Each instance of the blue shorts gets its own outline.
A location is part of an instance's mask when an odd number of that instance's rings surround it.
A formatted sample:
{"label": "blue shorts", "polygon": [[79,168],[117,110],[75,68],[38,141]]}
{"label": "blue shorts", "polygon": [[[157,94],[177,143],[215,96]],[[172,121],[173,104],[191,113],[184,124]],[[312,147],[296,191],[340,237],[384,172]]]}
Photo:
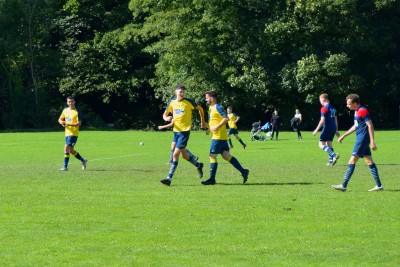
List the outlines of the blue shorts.
{"label": "blue shorts", "polygon": [[212,139],[210,147],[210,154],[221,154],[225,151],[229,151],[228,141],[226,140],[218,140]]}
{"label": "blue shorts", "polygon": [[335,135],[336,131],[332,130],[324,130],[326,129],[322,130],[319,141],[333,141],[333,139]]}
{"label": "blue shorts", "polygon": [[356,142],[355,144],[352,152],[352,156],[357,156],[361,158],[362,158],[365,156],[371,156],[371,151],[369,146],[369,142]]}
{"label": "blue shorts", "polygon": [[228,135],[233,135],[238,134],[238,130],[234,128],[229,128],[228,133]]}
{"label": "blue shorts", "polygon": [[74,147],[75,143],[76,144],[78,137],[79,136],[66,136],[66,145],[69,146]]}
{"label": "blue shorts", "polygon": [[186,148],[187,144],[189,140],[190,135],[190,131],[186,131],[182,132],[174,132],[174,135],[173,142],[177,143],[176,144],[176,148],[178,149],[182,149]]}

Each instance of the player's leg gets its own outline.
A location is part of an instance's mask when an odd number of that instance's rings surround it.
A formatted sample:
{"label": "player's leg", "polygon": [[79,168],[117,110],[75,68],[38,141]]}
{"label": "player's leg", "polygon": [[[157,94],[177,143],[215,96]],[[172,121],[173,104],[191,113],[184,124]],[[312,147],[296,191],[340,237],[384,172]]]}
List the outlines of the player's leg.
{"label": "player's leg", "polygon": [[180,156],[186,148],[188,138],[188,134],[184,134],[188,132],[174,132],[174,140],[176,140],[176,145],[173,154],[172,158],[172,162],[166,179],[161,180],[160,182],[168,186],[171,184],[172,178],[178,166],[179,158]]}
{"label": "player's leg", "polygon": [[[372,189],[368,190],[370,192],[383,190],[383,187],[379,177],[379,175],[377,167],[373,160],[371,155],[367,155],[364,158],[367,165],[369,166],[370,172],[375,181],[376,185]],[[369,153],[370,154],[370,150]]]}
{"label": "player's leg", "polygon": [[182,157],[188,161],[189,162],[196,167],[199,174],[199,178],[202,178],[203,176],[203,170],[204,164],[200,162],[198,162],[198,157],[192,154],[188,149],[184,149],[182,152]]}
{"label": "player's leg", "polygon": [[234,137],[235,135],[235,137],[241,144],[244,149],[246,148],[246,145],[243,141],[239,136],[238,133],[235,133]]}
{"label": "player's leg", "polygon": [[179,160],[179,156],[181,155],[182,151],[182,149],[179,149],[176,147],[173,154],[173,159],[166,179],[161,180],[160,182],[168,186],[171,184],[172,178],[178,166]]}
{"label": "player's leg", "polygon": [[70,148],[70,153],[76,158],[81,161],[82,165],[82,170],[84,170],[86,169],[87,159],[83,158],[74,148],[75,144],[77,143],[78,137],[76,136],[72,136],[71,135],[69,144]]}
{"label": "player's leg", "polygon": [[170,159],[168,163],[169,164],[171,164],[173,160],[173,156],[176,145],[176,141],[174,140],[172,140],[171,145],[170,155]]}
{"label": "player's leg", "polygon": [[69,146],[66,144],[65,143],[64,150],[64,160],[63,167],[62,167],[58,170],[63,171],[68,171],[69,158],[70,158]]}
{"label": "player's leg", "polygon": [[248,178],[249,170],[243,168],[238,160],[230,154],[229,150],[224,150],[222,154],[222,157],[227,161],[231,163],[234,168],[235,168],[242,174],[243,178],[243,183],[246,183]]}
{"label": "player's leg", "polygon": [[329,157],[329,162],[332,164],[329,166],[333,166],[336,162],[338,158],[337,156],[337,159],[335,155],[337,155],[334,150],[332,142],[333,138],[332,140],[330,140],[326,142],[326,146],[330,148],[329,149],[333,152],[332,153],[328,153]]}
{"label": "player's leg", "polygon": [[210,175],[209,179],[201,182],[204,185],[212,185],[216,184],[216,175],[218,167],[217,156],[217,154],[209,154],[210,166]]}
{"label": "player's leg", "polygon": [[231,139],[231,135],[234,134],[234,130],[233,128],[229,128],[228,131],[228,137],[229,147],[232,148],[233,148],[233,144]]}
{"label": "player's leg", "polygon": [[[216,182],[216,175],[218,167],[217,156],[217,155],[221,153],[221,145],[219,140],[213,140],[212,138],[210,145],[210,151],[209,155],[210,165],[210,175],[209,179],[201,182],[204,185],[214,185]],[[228,145],[226,141],[225,143],[228,148]]]}
{"label": "player's leg", "polygon": [[359,157],[355,155],[352,155],[348,163],[348,166],[346,172],[344,176],[344,180],[342,184],[336,185],[332,185],[333,188],[337,190],[340,190],[344,192],[347,190],[347,186],[353,174],[355,169],[356,163],[358,161]]}
{"label": "player's leg", "polygon": [[327,166],[331,166],[335,165],[340,156],[333,151],[332,146],[332,142],[334,135],[334,133],[327,133],[327,132],[323,130],[321,133],[319,145],[319,147],[329,155],[329,161],[327,165]]}

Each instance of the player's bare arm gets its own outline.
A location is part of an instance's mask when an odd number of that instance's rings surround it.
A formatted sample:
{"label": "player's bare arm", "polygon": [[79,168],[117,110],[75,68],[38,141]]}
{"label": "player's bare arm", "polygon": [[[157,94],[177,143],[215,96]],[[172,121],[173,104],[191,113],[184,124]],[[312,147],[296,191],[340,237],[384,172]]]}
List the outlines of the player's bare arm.
{"label": "player's bare arm", "polygon": [[59,124],[63,126],[64,128],[65,126],[65,119],[60,117],[58,120]]}
{"label": "player's bare arm", "polygon": [[336,116],[335,118],[336,131],[335,134],[338,138],[340,135],[339,131],[338,128],[339,130],[338,125],[338,121]]}
{"label": "player's bare arm", "polygon": [[204,115],[204,111],[202,107],[199,105],[198,104],[196,108],[199,112],[199,113],[201,121],[201,128],[205,129],[209,127],[208,126],[206,122],[205,121]]}
{"label": "player's bare arm", "polygon": [[371,120],[370,120],[366,122],[367,128],[368,126],[368,130],[370,137],[370,144],[371,148],[373,151],[377,150],[377,147],[374,140],[374,128],[373,124]]}
{"label": "player's bare arm", "polygon": [[170,112],[166,111],[163,113],[163,120],[168,122],[172,121],[172,117],[173,118],[170,114]]}
{"label": "player's bare arm", "polygon": [[343,139],[354,132],[355,130],[355,125],[353,125],[347,132],[338,138],[338,142],[341,143],[342,143]]}
{"label": "player's bare arm", "polygon": [[325,117],[321,117],[320,121],[317,126],[315,130],[314,130],[312,134],[315,136],[320,129],[324,124],[325,122]]}

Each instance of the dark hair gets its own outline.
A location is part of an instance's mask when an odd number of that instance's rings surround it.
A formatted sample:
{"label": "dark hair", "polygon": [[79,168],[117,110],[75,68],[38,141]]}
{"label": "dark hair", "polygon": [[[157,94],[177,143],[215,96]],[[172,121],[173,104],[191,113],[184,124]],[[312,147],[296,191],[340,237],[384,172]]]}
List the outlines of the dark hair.
{"label": "dark hair", "polygon": [[218,97],[217,92],[213,91],[207,91],[206,90],[205,95],[208,95],[214,98],[217,98]]}
{"label": "dark hair", "polygon": [[183,85],[177,85],[175,88],[175,90],[179,89],[186,90],[185,86]]}
{"label": "dark hair", "polygon": [[349,94],[346,98],[346,100],[351,99],[353,104],[354,103],[360,104],[360,98],[358,94]]}
{"label": "dark hair", "polygon": [[74,96],[69,96],[68,95],[67,100],[70,99],[71,100],[75,100]]}

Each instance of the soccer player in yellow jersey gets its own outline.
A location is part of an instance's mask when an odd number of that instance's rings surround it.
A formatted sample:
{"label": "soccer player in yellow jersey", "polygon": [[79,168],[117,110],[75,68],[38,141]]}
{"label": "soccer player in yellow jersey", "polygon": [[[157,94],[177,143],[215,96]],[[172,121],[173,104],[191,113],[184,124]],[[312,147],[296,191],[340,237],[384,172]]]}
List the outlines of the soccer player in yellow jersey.
{"label": "soccer player in yellow jersey", "polygon": [[203,176],[203,166],[204,164],[197,161],[198,158],[188,151],[186,147],[189,139],[192,121],[192,112],[195,108],[199,111],[201,122],[201,128],[208,128],[204,118],[204,112],[203,108],[190,98],[185,98],[185,87],[182,85],[178,85],[175,89],[176,97],[170,100],[163,115],[163,119],[169,122],[173,120],[173,126],[174,138],[172,142],[175,143],[175,147],[169,172],[167,178],[160,181],[163,184],[168,186],[171,184],[172,178],[177,168],[179,157],[180,156],[188,161],[196,167],[201,179]]}
{"label": "soccer player in yellow jersey", "polygon": [[228,134],[226,128],[226,124],[229,120],[228,116],[222,107],[218,104],[217,99],[217,93],[214,91],[207,91],[205,94],[206,101],[209,105],[208,117],[209,119],[209,131],[211,132],[212,138],[209,157],[210,161],[210,178],[207,180],[202,182],[203,185],[214,185],[216,182],[216,174],[218,166],[217,159],[217,155],[221,154],[224,159],[229,162],[242,174],[243,178],[243,183],[246,183],[248,178],[249,170],[243,168],[237,159],[231,155],[229,151],[228,141]]}
{"label": "soccer player in yellow jersey", "polygon": [[230,137],[232,135],[234,135],[239,142],[240,142],[244,149],[246,148],[246,144],[243,141],[239,136],[237,128],[237,123],[240,118],[238,115],[232,112],[232,108],[230,105],[227,109],[227,114],[229,119],[228,124],[229,128],[228,132],[229,140],[228,138],[230,148],[234,148],[233,147],[232,141]]}
{"label": "soccer player in yellow jersey", "polygon": [[74,156],[82,162],[82,170],[86,170],[87,159],[84,159],[78,152],[73,149],[77,141],[79,133],[79,128],[82,122],[80,114],[77,110],[75,106],[75,101],[73,96],[69,96],[67,99],[67,103],[68,107],[63,110],[58,120],[58,121],[65,129],[66,143],[64,147],[64,164],[60,171],[68,171],[68,166],[70,154]]}

